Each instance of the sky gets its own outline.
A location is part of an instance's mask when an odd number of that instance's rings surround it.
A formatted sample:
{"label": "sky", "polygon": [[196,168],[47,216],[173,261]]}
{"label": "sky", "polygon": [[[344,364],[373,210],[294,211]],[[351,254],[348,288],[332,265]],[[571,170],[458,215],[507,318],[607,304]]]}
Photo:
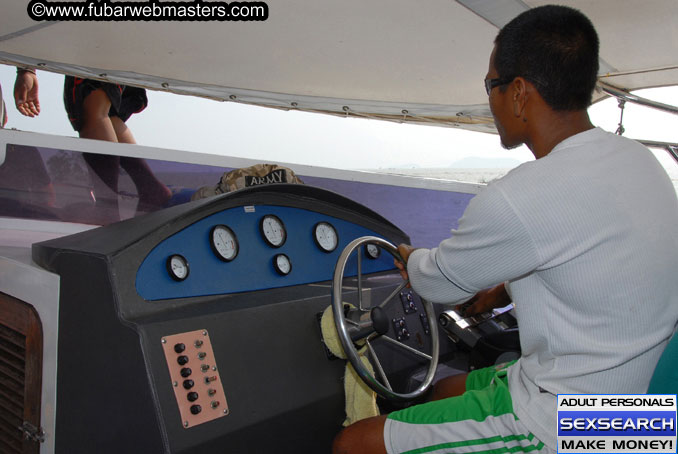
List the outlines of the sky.
{"label": "sky", "polygon": [[[229,102],[223,102],[148,90],[149,105],[145,111],[132,117],[127,123],[139,144],[150,146],[261,160],[346,169],[485,167],[512,167],[534,158],[525,146],[513,150],[503,150],[496,135],[443,127],[403,124],[370,119],[336,117],[328,115],[272,109]],[[36,118],[23,117],[14,107],[12,91],[16,71],[14,67],[0,65],[0,81],[7,106],[9,118],[7,128],[66,136],[77,136],[67,119],[62,101],[63,75],[38,70],[40,92],[41,114]],[[678,116],[627,103],[624,114],[625,137],[678,143]],[[612,132],[616,131],[620,112],[615,99],[609,99],[593,105],[589,111],[594,124]],[[638,91],[637,95],[678,106],[678,86]],[[658,157],[669,166],[677,165],[662,154]]]}

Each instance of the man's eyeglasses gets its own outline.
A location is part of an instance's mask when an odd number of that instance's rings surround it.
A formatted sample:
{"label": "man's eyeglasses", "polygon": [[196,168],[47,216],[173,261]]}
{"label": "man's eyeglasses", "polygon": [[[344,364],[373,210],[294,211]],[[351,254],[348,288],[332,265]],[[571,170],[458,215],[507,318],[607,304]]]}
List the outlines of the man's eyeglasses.
{"label": "man's eyeglasses", "polygon": [[484,83],[487,95],[489,96],[492,89],[498,86],[504,85],[512,82],[515,78],[515,76],[511,77],[497,78],[488,79],[484,79]]}

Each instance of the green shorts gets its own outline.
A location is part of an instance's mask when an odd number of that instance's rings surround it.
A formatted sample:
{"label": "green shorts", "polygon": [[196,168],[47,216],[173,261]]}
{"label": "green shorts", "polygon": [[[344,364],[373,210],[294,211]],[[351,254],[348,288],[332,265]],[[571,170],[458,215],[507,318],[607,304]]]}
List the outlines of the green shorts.
{"label": "green shorts", "polygon": [[462,453],[493,454],[521,452],[537,452],[550,453],[554,452],[527,430],[520,422],[514,412],[508,385],[507,371],[514,362],[472,371],[468,376],[466,383],[466,392],[462,395],[411,407],[391,413],[385,422],[384,437],[386,449],[389,454],[402,453],[414,454],[425,453]]}

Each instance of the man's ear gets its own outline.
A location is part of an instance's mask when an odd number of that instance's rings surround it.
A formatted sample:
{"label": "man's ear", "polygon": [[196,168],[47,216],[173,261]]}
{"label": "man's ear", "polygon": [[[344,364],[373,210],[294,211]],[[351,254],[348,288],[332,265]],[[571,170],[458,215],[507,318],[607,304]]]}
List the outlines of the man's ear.
{"label": "man's ear", "polygon": [[528,100],[529,88],[526,80],[522,77],[516,77],[511,84],[512,95],[513,111],[514,115],[518,118],[524,115],[525,109],[526,104]]}

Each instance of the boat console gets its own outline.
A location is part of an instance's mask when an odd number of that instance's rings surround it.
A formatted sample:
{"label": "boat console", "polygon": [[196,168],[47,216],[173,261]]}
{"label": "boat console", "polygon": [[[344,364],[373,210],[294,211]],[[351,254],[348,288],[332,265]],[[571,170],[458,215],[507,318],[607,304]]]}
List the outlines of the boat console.
{"label": "boat console", "polygon": [[[406,286],[394,266],[395,244],[419,243],[378,212],[356,201],[359,196],[408,218],[406,227],[418,235],[433,235],[411,210],[404,214],[399,206],[405,200],[444,199],[460,212],[473,194],[438,191],[316,178],[318,182],[357,192],[350,198],[313,185],[272,184],[179,204],[100,227],[72,224],[73,220],[86,219],[99,206],[85,183],[57,179],[60,162],[78,163],[79,156],[49,149],[47,163],[57,198],[54,204],[41,184],[19,176],[36,173],[13,158],[38,159],[38,153],[19,153],[19,148],[3,169],[13,166],[15,183],[0,195],[16,203],[4,205],[3,231],[7,233],[0,247],[0,451],[10,453],[216,453],[327,452],[345,417],[344,377],[346,362],[334,356],[325,345],[320,319],[331,305],[344,351],[358,350],[367,342],[376,373],[358,372],[381,396],[378,401],[382,413],[423,400],[432,381],[496,359],[499,355],[481,348],[490,333],[507,331],[509,314],[489,316],[490,320],[466,319],[452,306],[428,304]],[[120,196],[120,213],[135,210]],[[361,361],[349,353],[350,362]]]}
{"label": "boat console", "polygon": [[[322,342],[317,318],[330,304],[331,281],[337,257],[347,243],[358,237],[373,236],[396,244],[409,241],[408,236],[378,214],[335,193],[303,185],[270,185],[185,204],[96,229],[33,245],[33,261],[60,276],[55,452],[266,452],[292,446],[300,452],[327,452],[344,419],[343,362],[331,358]],[[417,349],[430,350],[430,333],[420,317],[422,301],[408,289],[402,289],[385,308],[388,313],[387,335]],[[360,295],[365,306],[386,299],[403,282],[394,269],[392,257],[375,246],[359,250],[362,276]],[[395,388],[407,387],[412,371],[420,367],[421,359],[402,349],[374,341],[383,366]],[[348,258],[344,295],[348,303],[356,303],[358,288],[350,283],[357,273],[358,256]]]}

